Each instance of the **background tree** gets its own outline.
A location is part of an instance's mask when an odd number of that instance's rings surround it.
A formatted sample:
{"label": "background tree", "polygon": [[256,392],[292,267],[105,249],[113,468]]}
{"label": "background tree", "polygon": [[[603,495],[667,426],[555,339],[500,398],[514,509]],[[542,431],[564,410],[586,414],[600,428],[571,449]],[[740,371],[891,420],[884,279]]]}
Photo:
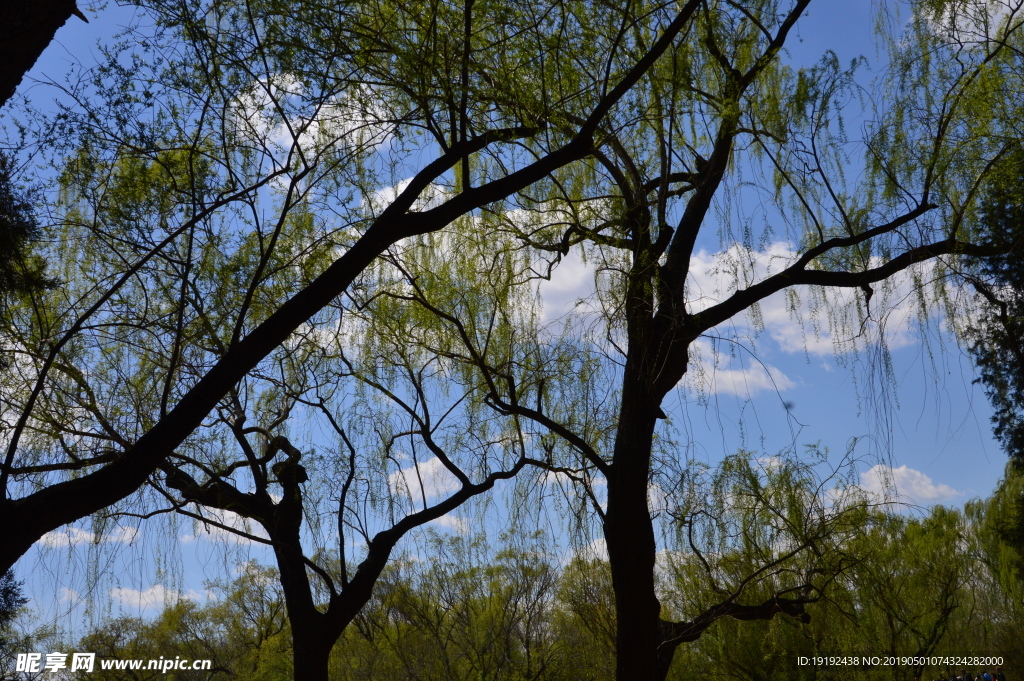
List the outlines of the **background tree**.
{"label": "background tree", "polygon": [[[210,670],[178,670],[173,673],[184,679],[207,680],[243,677],[260,681],[276,681],[292,678],[288,625],[282,595],[278,586],[276,571],[250,563],[241,565],[241,574],[229,583],[213,584],[211,591],[218,597],[204,606],[185,599],[169,605],[155,618],[149,621],[133,617],[109,618],[99,627],[82,638],[74,647],[96,653],[98,660],[165,659],[211,660]],[[103,670],[98,661],[93,674],[103,680],[126,679],[155,679],[167,674],[158,670]]]}
{"label": "background tree", "polygon": [[[854,569],[850,582],[856,589],[855,594],[846,594],[860,635],[854,649],[882,651],[886,654],[924,658],[935,654],[956,620],[964,617],[970,599],[967,586],[976,575],[971,557],[958,550],[966,541],[963,514],[938,507],[923,521],[891,515],[864,539],[874,547],[875,554]],[[909,665],[897,673],[907,680],[922,678],[926,664]]]}
{"label": "background tree", "polygon": [[402,564],[390,573],[360,627],[360,632],[373,632],[382,651],[398,657],[402,666],[391,673],[408,678],[439,679],[513,678],[530,679],[560,678],[579,674],[582,666],[574,663],[566,641],[554,633],[558,571],[543,551],[543,544],[531,546],[529,539],[515,538],[513,544],[493,554],[478,535],[432,538],[430,565]]}
{"label": "background tree", "polygon": [[999,167],[1000,172],[986,184],[980,217],[988,242],[1007,253],[982,259],[969,279],[988,306],[984,317],[969,332],[971,340],[970,350],[981,371],[981,380],[995,409],[993,420],[995,433],[1012,461],[1019,465],[1024,458],[1024,347],[1024,267],[1021,256],[1024,245],[1024,207],[1019,196],[1020,183],[1024,177],[1024,150],[1017,148]]}
{"label": "background tree", "polygon": [[[1016,555],[995,528],[1004,509],[997,493],[959,509],[939,508],[912,518],[876,507],[870,527],[846,546],[860,560],[839,575],[824,599],[806,605],[810,623],[787,617],[756,621],[720,620],[695,641],[679,648],[667,677],[673,681],[708,676],[744,681],[831,680],[837,681],[951,678],[963,670],[943,667],[795,665],[796,656],[854,655],[871,657],[883,651],[906,657],[931,647],[939,657],[954,649],[966,656],[1003,657],[1007,675],[1016,673],[1020,652],[1021,579],[1016,571],[1004,569],[1003,561]],[[476,532],[461,534],[434,534],[424,538],[425,561],[410,553],[391,562],[382,574],[372,599],[343,633],[330,656],[331,677],[341,680],[476,679],[482,670],[500,681],[603,681],[613,678],[614,600],[607,560],[580,552],[572,562],[549,552],[549,538],[509,532],[494,542]],[[76,646],[122,659],[176,655],[214,659],[211,679],[238,677],[279,681],[294,678],[283,598],[272,570],[250,564],[230,583],[210,585],[218,597],[203,604],[187,601],[172,604],[150,621],[126,618],[103,621]],[[692,607],[710,591],[684,553],[662,555],[660,576],[667,608]],[[738,535],[733,543],[731,567],[750,560],[754,546]],[[134,678],[125,672],[108,671],[102,679]],[[742,515],[743,502],[729,512]]]}
{"label": "background tree", "polygon": [[1017,465],[1009,464],[1005,478],[988,498],[972,501],[964,508],[968,524],[968,548],[972,575],[974,618],[977,622],[976,631],[959,634],[968,640],[981,638],[988,645],[1019,657],[1022,653],[1024,601],[1024,561],[1021,556],[1021,499],[1024,494],[1022,480]]}
{"label": "background tree", "polygon": [[1015,510],[1010,515],[1017,522],[1004,522],[1001,527],[1004,537],[1017,547],[1020,554],[1024,558],[1024,497],[1013,483],[1024,463],[1024,331],[1024,267],[1021,256],[1024,251],[1024,208],[1019,195],[1020,182],[1024,179],[1024,151],[1018,146],[999,166],[999,171],[985,185],[980,219],[989,243],[1007,253],[982,259],[964,277],[978,294],[980,305],[970,317],[964,332],[969,351],[980,371],[979,379],[996,412],[992,416],[994,432],[1017,471],[1007,473],[1002,503]]}
{"label": "background tree", "polygon": [[[16,580],[12,571],[8,571],[0,576],[0,661],[0,665],[4,665],[16,655],[11,636],[11,625],[21,608],[28,603],[28,599],[24,597],[22,583]],[[0,671],[7,673],[6,666],[0,666]]]}
{"label": "background tree", "polygon": [[[980,521],[979,508],[997,502],[997,494],[985,500],[968,504],[965,510],[938,507],[920,517],[877,511],[874,526],[847,547],[860,560],[842,575],[824,600],[807,606],[812,622],[805,625],[787,618],[747,623],[724,621],[691,646],[680,649],[675,669],[753,681],[781,679],[868,679],[873,680],[954,678],[963,668],[922,665],[821,667],[794,665],[795,656],[850,655],[861,659],[879,654],[913,657],[923,651],[964,650],[966,656],[1002,656],[1008,668],[1017,655],[1015,612],[1020,600],[1016,594],[1021,582],[993,565],[1011,548]],[[980,670],[973,664],[969,670],[974,675]]]}
{"label": "background tree", "polygon": [[[45,264],[36,253],[38,240],[41,236],[41,230],[28,199],[16,188],[12,175],[13,161],[6,156],[0,154],[0,318],[6,318],[10,303],[17,297],[40,291],[53,285],[53,281],[45,276]],[[0,371],[3,367],[7,356],[0,356]]]}

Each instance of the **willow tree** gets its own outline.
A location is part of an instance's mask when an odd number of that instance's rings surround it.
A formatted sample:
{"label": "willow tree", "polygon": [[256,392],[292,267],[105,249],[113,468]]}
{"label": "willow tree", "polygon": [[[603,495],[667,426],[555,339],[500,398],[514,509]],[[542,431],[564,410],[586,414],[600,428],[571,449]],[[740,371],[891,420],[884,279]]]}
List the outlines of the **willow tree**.
{"label": "willow tree", "polygon": [[[457,7],[442,2],[300,6],[277,2],[147,2],[152,34],[131,33],[107,64],[74,90],[79,104],[42,124],[41,137],[69,143],[53,151],[67,167],[60,240],[53,252],[67,286],[22,304],[5,334],[18,378],[3,386],[3,459],[0,463],[0,570],[11,566],[41,535],[127,498],[219,407],[231,410],[230,391],[349,286],[384,251],[404,238],[431,233],[594,153],[598,126],[690,27],[700,2],[693,0],[678,8],[661,8],[648,24],[657,34],[638,60],[622,60],[617,37],[635,21],[631,11],[594,12],[585,2],[540,8],[531,3]],[[546,124],[543,110],[519,103],[524,88],[573,113],[580,123],[571,134]],[[584,52],[605,68],[563,70],[561,66]],[[201,259],[204,252],[232,262],[228,279]],[[238,307],[220,308],[227,291],[242,291]],[[471,174],[471,159],[494,160]]]}
{"label": "willow tree", "polygon": [[[1006,54],[1017,38],[1016,14],[1000,25],[998,35],[944,60],[955,48],[937,28],[948,16],[933,1],[914,8],[911,36],[892,40],[893,62],[865,136],[868,173],[844,180],[847,145],[836,113],[854,78],[828,54],[815,68],[794,71],[779,59],[808,2],[697,0],[597,8],[592,3],[301,3],[297,2],[151,2],[156,34],[132,33],[122,52],[75,93],[83,104],[52,121],[67,162],[60,257],[68,287],[25,304],[8,334],[24,385],[5,386],[6,452],[0,472],[0,570],[12,563],[43,533],[123,500],[180,452],[188,465],[206,464],[210,492],[236,469],[228,460],[205,461],[218,436],[230,436],[255,476],[290,470],[286,448],[263,449],[274,437],[241,427],[248,446],[229,431],[251,414],[234,403],[231,392],[272,376],[303,329],[323,326],[328,306],[345,292],[364,305],[400,299],[436,314],[462,349],[458,358],[481,374],[482,404],[544,431],[522,441],[537,442],[548,470],[580,480],[603,526],[616,596],[618,677],[643,680],[664,677],[676,647],[723,617],[801,616],[804,603],[821,593],[815,569],[787,574],[786,554],[764,556],[781,581],[766,600],[749,602],[745,579],[722,585],[721,599],[687,621],[664,621],[655,582],[656,533],[647,491],[656,462],[671,461],[662,402],[697,360],[698,339],[777,293],[808,287],[862,291],[869,311],[881,305],[887,277],[924,261],[992,252],[974,241],[972,218],[978,182],[1007,148],[1014,113],[998,93],[1016,81]],[[409,269],[405,288],[368,299],[374,279],[359,281],[374,261],[404,240],[437,232],[461,219],[520,244],[541,276],[574,251],[600,265],[598,337],[570,337],[562,346],[592,356],[549,365],[545,335],[506,345],[517,350],[489,356],[487,334],[473,333],[457,303],[421,285],[426,273]],[[718,227],[734,283],[711,297],[689,285],[702,235]],[[729,188],[757,186],[779,212],[767,218],[727,212]],[[800,551],[816,554],[818,514],[794,507],[778,519],[805,536]],[[611,377],[597,401],[563,386],[594,364],[586,376]],[[789,240],[768,268],[751,268],[754,245],[777,238]],[[268,400],[254,419],[287,417],[287,410]],[[681,502],[673,506],[677,527],[689,527],[694,515]],[[607,481],[607,508],[591,493],[598,478]],[[679,489],[685,466],[668,466]],[[179,492],[192,484],[170,472]]]}
{"label": "willow tree", "polygon": [[[861,289],[866,313],[885,304],[873,289],[897,272],[932,259],[955,258],[994,252],[976,234],[977,191],[987,171],[1017,143],[1011,134],[1014,117],[1000,95],[1019,87],[1014,58],[1006,43],[1020,43],[1021,18],[1011,12],[994,36],[964,51],[936,30],[947,15],[916,4],[910,33],[892,46],[892,62],[877,100],[890,102],[865,132],[868,172],[861,185],[844,181],[841,128],[835,121],[849,75],[828,55],[815,69],[795,73],[779,65],[778,52],[806,4],[798,3],[781,15],[776,2],[753,7],[710,3],[698,15],[700,46],[688,44],[675,66],[694,90],[687,103],[689,122],[679,122],[679,115],[653,118],[650,136],[621,137],[621,146],[597,156],[620,203],[605,229],[616,241],[595,240],[618,264],[615,315],[609,320],[622,348],[621,402],[614,445],[608,458],[590,457],[608,481],[608,503],[603,521],[617,597],[619,678],[663,678],[673,650],[695,623],[663,621],[654,582],[656,545],[647,492],[663,400],[688,371],[696,341],[772,295],[799,287]],[[734,286],[710,302],[690,286],[699,234],[716,227],[738,240]],[[757,164],[769,167],[776,204],[787,207],[788,215],[764,224],[715,211],[715,198]],[[746,618],[802,611],[799,597],[742,605],[735,590],[722,602],[721,613]],[[748,265],[754,245],[781,233],[784,224],[790,246],[779,260],[760,273]],[[682,110],[675,92],[663,94],[654,88],[650,109],[660,112]],[[579,240],[587,241],[587,230],[578,230]]]}
{"label": "willow tree", "polygon": [[981,371],[981,380],[995,409],[993,417],[994,432],[1011,460],[1018,466],[1024,462],[1024,326],[1024,268],[1021,264],[1021,252],[1024,247],[1024,208],[1018,191],[1024,172],[1024,154],[1018,149],[998,166],[998,173],[985,185],[982,207],[982,222],[986,229],[988,242],[1007,253],[980,260],[966,277],[984,303],[981,313],[966,331],[972,354]]}
{"label": "willow tree", "polygon": [[[581,498],[591,498],[607,544],[616,599],[617,674],[620,679],[664,679],[677,646],[698,636],[719,618],[768,619],[780,613],[803,618],[806,605],[821,596],[824,581],[820,570],[791,571],[762,601],[743,576],[719,586],[720,599],[686,621],[667,619],[656,586],[657,527],[650,499],[651,482],[681,492],[670,505],[675,528],[691,527],[696,518],[686,499],[688,474],[684,453],[669,446],[664,401],[689,371],[700,368],[701,337],[730,335],[729,324],[775,294],[788,295],[794,311],[804,296],[827,308],[824,318],[852,333],[886,310],[895,274],[906,271],[921,285],[920,264],[928,262],[941,299],[943,282],[965,258],[993,255],[1006,249],[987,242],[978,219],[979,190],[995,165],[1020,143],[1015,131],[1020,74],[1015,59],[1022,23],[1018,10],[986,15],[987,3],[910,3],[906,32],[887,37],[890,62],[871,90],[857,79],[857,63],[845,69],[831,53],[810,69],[790,69],[781,60],[785,44],[810,2],[702,2],[692,17],[689,38],[674,45],[594,132],[600,142],[581,173],[575,167],[524,191],[515,206],[507,202],[487,207],[493,215],[507,214],[505,229],[536,255],[538,272],[548,273],[574,251],[597,265],[596,308],[604,314],[593,335],[579,335],[615,382],[612,431],[586,432],[547,389],[545,377],[525,363],[491,363],[456,317],[421,294],[420,303],[447,318],[464,343],[464,359],[477,365],[490,389],[489,402],[501,412],[531,420],[563,443],[563,457],[554,464],[582,485]],[[616,40],[617,57],[631,63],[645,53],[660,7],[636,5],[629,10],[636,18]],[[866,89],[870,108],[859,144],[847,139],[840,109]],[[697,251],[715,239],[720,237],[719,271],[727,281],[717,292],[699,289],[704,266]],[[573,131],[580,119],[543,102],[547,127]],[[826,543],[785,518],[810,554],[820,554]],[[774,210],[741,213],[742,192],[753,192]],[[863,298],[852,310],[835,303],[835,292],[846,289]],[[769,569],[781,565],[791,544],[762,556]],[[846,173],[853,156],[862,154],[864,173]],[[606,508],[594,492],[598,482],[607,484]],[[781,243],[762,258],[756,249],[779,239]],[[521,211],[535,215],[542,224],[521,218]],[[709,562],[708,577],[714,582],[716,568]]]}
{"label": "willow tree", "polygon": [[[660,152],[647,165],[637,161],[648,148],[628,139],[602,163],[621,200],[618,253],[623,272],[617,288],[621,314],[610,323],[620,331],[624,351],[621,404],[614,449],[602,469],[608,480],[608,507],[603,521],[618,602],[619,678],[659,678],[666,672],[665,658],[692,623],[662,622],[653,580],[656,545],[646,495],[663,398],[686,374],[695,341],[773,294],[799,286],[862,289],[867,313],[871,310],[873,287],[902,270],[928,260],[949,257],[980,256],[997,250],[980,242],[975,221],[978,189],[987,171],[1017,143],[1012,135],[1014,115],[1000,95],[1018,88],[1019,78],[1008,43],[1020,44],[1021,20],[1015,12],[1004,17],[995,34],[964,51],[937,29],[948,15],[914,4],[910,33],[892,46],[892,62],[877,100],[891,103],[865,131],[868,173],[862,185],[844,182],[841,129],[834,120],[849,76],[828,56],[815,69],[794,73],[778,65],[777,53],[804,5],[779,16],[775,3],[764,3],[757,20],[746,23],[755,9],[724,3],[699,15],[702,46],[681,62],[705,67],[687,73],[696,91],[692,124],[655,121]],[[765,273],[744,266],[744,254],[782,225],[742,226],[754,233],[739,247],[734,288],[712,301],[703,300],[688,284],[700,232],[729,218],[713,211],[715,197],[746,163],[770,166],[777,203],[791,206],[786,226],[791,250]],[[730,596],[722,605],[740,616],[767,616],[801,604],[776,600],[743,607]],[[674,98],[669,95],[655,110],[673,110]]]}
{"label": "willow tree", "polygon": [[[501,252],[514,261],[521,251],[511,247],[495,252],[496,240],[484,238],[471,220],[461,220],[439,238],[416,239],[391,249],[362,275],[350,298],[336,301],[289,341],[265,366],[232,389],[223,408],[198,430],[196,442],[171,454],[161,466],[164,476],[150,482],[159,498],[146,512],[136,508],[117,513],[121,517],[175,513],[195,520],[197,532],[210,531],[270,548],[276,562],[290,626],[296,679],[328,679],[332,649],[367,603],[396,550],[406,536],[431,522],[470,523],[454,514],[530,465],[545,467],[543,444],[531,441],[514,416],[497,413],[484,405],[487,390],[471,364],[456,361],[450,352],[427,350],[450,338],[443,320],[425,310],[412,320],[403,304],[403,263],[411,259],[435,273],[447,270],[445,290],[436,291],[486,345],[488,357],[509,356],[511,338],[531,325],[530,289],[514,286],[513,275],[523,268],[502,262]],[[227,262],[218,268],[226,277],[232,266]],[[196,313],[208,318],[208,312],[196,305]]]}

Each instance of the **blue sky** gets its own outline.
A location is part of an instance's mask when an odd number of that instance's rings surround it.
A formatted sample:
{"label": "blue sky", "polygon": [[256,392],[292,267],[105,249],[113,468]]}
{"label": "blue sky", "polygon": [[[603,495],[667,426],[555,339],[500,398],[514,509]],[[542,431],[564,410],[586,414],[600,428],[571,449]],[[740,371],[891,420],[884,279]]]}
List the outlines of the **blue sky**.
{"label": "blue sky", "polygon": [[[757,361],[741,347],[730,357],[727,350],[707,382],[683,382],[667,409],[696,459],[714,462],[742,447],[770,454],[783,448],[817,443],[841,454],[856,440],[855,453],[865,457],[858,466],[863,486],[877,484],[882,465],[892,472],[899,491],[921,505],[958,503],[990,493],[1003,473],[1005,456],[991,435],[989,405],[975,379],[971,361],[942,330],[942,319],[932,318],[930,344],[926,348],[912,323],[913,305],[902,305],[888,323],[892,362],[891,377],[883,376],[867,354],[835,355],[831,338],[818,339],[784,313],[785,302],[766,302],[765,329],[753,338]],[[105,545],[127,547],[109,560],[117,575],[113,581],[97,584],[96,602],[105,602],[111,612],[154,613],[173,592],[205,598],[204,580],[224,575],[225,565],[249,555],[250,548],[210,535],[194,535],[186,522],[177,534],[113,533]],[[39,608],[53,615],[83,610],[90,535],[85,524],[49,538],[52,548],[39,548],[23,559],[17,568]],[[795,65],[815,61],[824,49],[835,50],[843,64],[860,55],[879,62],[870,37],[875,3],[822,1],[800,23],[788,50]],[[18,90],[38,103],[61,95],[44,81],[61,82],[70,68],[92,65],[101,57],[94,44],[131,21],[136,11],[109,5],[98,13],[87,11],[88,25],[72,17]],[[592,271],[570,260],[544,292],[551,307],[586,294],[592,284]],[[718,244],[704,243],[704,257],[712,263]],[[138,560],[133,550],[140,547],[151,559]],[[182,580],[167,579],[177,568]],[[177,543],[181,554],[168,546]]]}

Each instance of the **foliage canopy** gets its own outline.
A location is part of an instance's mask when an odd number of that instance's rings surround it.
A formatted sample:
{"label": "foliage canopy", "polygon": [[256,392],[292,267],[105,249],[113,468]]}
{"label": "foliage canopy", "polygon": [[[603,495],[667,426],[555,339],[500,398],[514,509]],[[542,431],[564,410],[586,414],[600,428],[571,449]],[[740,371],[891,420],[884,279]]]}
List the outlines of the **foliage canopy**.
{"label": "foliage canopy", "polygon": [[[777,294],[809,298],[834,330],[861,327],[899,294],[891,279],[901,271],[942,281],[968,259],[1003,254],[1010,245],[985,238],[984,186],[1018,146],[1020,70],[1014,55],[1024,26],[1015,12],[966,37],[947,3],[914,3],[906,30],[888,35],[889,69],[863,97],[881,103],[851,140],[842,111],[866,86],[830,52],[805,69],[788,66],[781,56],[810,0],[697,0],[600,6],[584,2],[293,3],[280,0],[145,2],[153,27],[133,27],[75,94],[77,105],[43,121],[61,172],[52,250],[64,286],[19,299],[4,329],[14,379],[1,388],[4,454],[0,477],[0,567],[7,567],[44,533],[92,513],[144,519],[173,512],[273,547],[291,620],[296,676],[326,679],[330,648],[367,603],[401,536],[516,476],[515,508],[559,479],[579,526],[599,527],[608,549],[619,679],[665,679],[678,646],[696,640],[720,620],[802,619],[855,564],[843,547],[867,517],[864,498],[830,504],[808,467],[791,455],[758,467],[739,455],[705,477],[674,438],[668,399],[688,374],[701,374],[710,339],[745,340],[734,324],[747,317],[756,336],[761,305]],[[562,272],[572,257],[591,265],[595,284],[588,303],[554,321],[540,303],[540,281]],[[709,590],[672,609],[658,583],[659,543],[689,552],[683,572]],[[853,305],[836,305],[837,291],[852,291]],[[354,566],[348,538],[364,546]],[[847,172],[853,158],[863,158],[864,173]]]}

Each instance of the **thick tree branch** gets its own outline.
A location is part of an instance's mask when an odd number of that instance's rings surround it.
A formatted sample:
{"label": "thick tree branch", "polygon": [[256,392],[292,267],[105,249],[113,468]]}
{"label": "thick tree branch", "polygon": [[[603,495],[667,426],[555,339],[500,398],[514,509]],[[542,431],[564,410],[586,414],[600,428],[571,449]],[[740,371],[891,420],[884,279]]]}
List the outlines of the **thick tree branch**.
{"label": "thick tree branch", "polygon": [[777,614],[783,614],[806,623],[810,621],[810,617],[805,610],[805,605],[816,601],[816,598],[788,598],[776,596],[756,605],[744,605],[733,602],[720,603],[706,610],[693,620],[686,622],[662,622],[664,636],[662,646],[677,646],[682,643],[695,641],[716,621],[727,616],[741,621],[770,620]]}
{"label": "thick tree branch", "polygon": [[17,87],[61,27],[74,15],[87,23],[89,22],[77,7],[75,0],[40,0],[24,1],[12,0],[3,4],[0,10],[0,23],[3,33],[0,37],[0,106],[6,103],[14,94]]}
{"label": "thick tree branch", "polygon": [[499,481],[513,478],[528,462],[522,457],[509,469],[491,473],[481,483],[465,485],[449,497],[436,504],[404,517],[391,527],[378,533],[368,542],[366,559],[360,564],[339,596],[331,600],[325,618],[334,635],[340,635],[341,630],[352,620],[369,599],[374,585],[386,565],[397,542],[410,531],[439,518],[454,510],[473,497],[488,491]]}
{"label": "thick tree branch", "polygon": [[811,270],[803,268],[807,261],[803,257],[792,266],[748,288],[739,290],[723,302],[694,315],[691,319],[691,329],[696,330],[697,335],[723,322],[769,296],[785,288],[800,285],[813,285],[826,287],[859,288],[881,281],[915,264],[944,255],[964,255],[978,257],[999,255],[1005,252],[997,247],[979,245],[952,239],[947,239],[910,249],[879,266],[858,272]]}

